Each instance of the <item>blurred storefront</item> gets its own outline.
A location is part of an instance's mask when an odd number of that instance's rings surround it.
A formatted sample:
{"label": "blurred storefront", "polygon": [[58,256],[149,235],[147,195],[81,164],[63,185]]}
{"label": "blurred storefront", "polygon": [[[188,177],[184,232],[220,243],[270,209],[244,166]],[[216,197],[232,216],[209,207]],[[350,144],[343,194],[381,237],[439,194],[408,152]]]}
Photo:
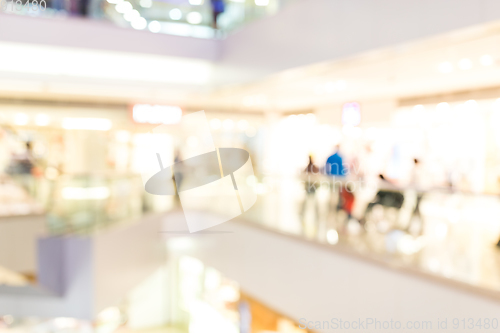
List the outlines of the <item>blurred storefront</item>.
{"label": "blurred storefront", "polygon": [[396,147],[401,152],[402,158],[413,156],[424,160],[429,186],[446,186],[465,192],[496,194],[500,193],[500,171],[498,166],[500,159],[500,141],[498,135],[498,129],[500,109],[500,100],[491,99],[472,100],[450,103],[443,102],[435,104],[419,105],[408,107],[401,107],[393,119],[393,123],[399,143]]}
{"label": "blurred storefront", "polygon": [[[22,214],[47,211],[50,229],[56,232],[90,231],[98,226],[139,216],[144,212],[159,212],[173,208],[175,203],[172,197],[153,196],[142,191],[141,172],[147,151],[147,133],[160,124],[174,124],[179,121],[183,112],[178,106],[163,106],[143,104],[129,105],[64,105],[40,103],[36,104],[4,104],[0,105],[2,155],[0,159],[0,168],[3,172],[3,192],[8,193],[5,200],[3,215]],[[262,123],[262,115],[240,115],[212,112],[207,114],[215,146],[220,147],[240,147],[250,150],[257,155],[260,149],[254,140]],[[182,159],[182,152],[197,144],[192,138],[185,138],[173,129],[172,133],[162,134],[170,145],[162,147],[162,154],[166,159],[163,163],[170,164]],[[19,203],[11,204],[15,198]]]}
{"label": "blurred storefront", "polygon": [[119,106],[63,105],[52,104],[28,105],[5,104],[0,107],[2,118],[2,144],[5,148],[1,167],[9,178],[20,184],[32,199],[42,205],[48,213],[48,221],[52,230],[62,232],[91,229],[97,224],[120,220],[137,216],[144,210],[162,210],[168,202],[156,203],[152,197],[150,201],[141,192],[141,181],[135,170],[140,159],[140,133],[148,131],[151,126],[145,127],[133,122],[127,109]]}
{"label": "blurred storefront", "polygon": [[445,102],[397,107],[390,111],[391,117],[386,121],[375,124],[365,123],[362,118],[355,126],[344,123],[338,111],[339,119],[327,121],[317,117],[314,113],[285,115],[270,128],[262,162],[265,174],[277,176],[289,175],[294,176],[301,172],[307,164],[307,158],[310,154],[321,169],[328,157],[340,146],[349,174],[354,178],[382,175],[402,186],[408,186],[411,180],[414,159],[418,159],[422,166],[424,176],[421,186],[430,189],[449,189],[473,193],[496,194],[500,193],[500,172],[498,165],[500,158],[500,142],[498,131],[500,108],[500,100],[492,99],[458,101],[450,103]]}

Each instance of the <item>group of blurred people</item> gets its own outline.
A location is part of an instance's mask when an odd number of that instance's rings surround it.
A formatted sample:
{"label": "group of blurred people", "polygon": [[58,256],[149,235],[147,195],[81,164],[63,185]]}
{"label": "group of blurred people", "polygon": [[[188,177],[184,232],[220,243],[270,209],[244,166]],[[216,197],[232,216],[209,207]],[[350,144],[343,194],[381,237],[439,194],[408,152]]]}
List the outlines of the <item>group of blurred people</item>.
{"label": "group of blurred people", "polygon": [[[321,168],[316,165],[313,156],[309,154],[309,162],[303,173],[305,189],[305,197],[300,210],[300,214],[304,231],[306,229],[305,216],[307,207],[312,205],[317,228],[320,217],[319,201],[316,196],[317,190],[326,183],[330,191],[330,199],[328,204],[327,217],[332,216],[338,228],[343,228],[347,221],[355,220],[363,229],[374,207],[379,206],[401,209],[405,200],[404,193],[410,190],[415,194],[412,200],[412,221],[416,220],[420,225],[415,228],[410,222],[406,227],[407,231],[412,227],[421,234],[423,221],[420,212],[420,203],[425,192],[422,179],[424,176],[420,161],[416,158],[413,159],[413,165],[409,182],[404,186],[380,172],[375,179],[367,179],[369,176],[363,170],[345,162],[340,145],[337,145],[332,155],[327,158],[325,165]],[[364,208],[354,213],[356,198],[360,191],[366,188],[368,184],[372,186],[373,199],[365,204]],[[344,219],[339,218],[339,211],[344,211]]]}

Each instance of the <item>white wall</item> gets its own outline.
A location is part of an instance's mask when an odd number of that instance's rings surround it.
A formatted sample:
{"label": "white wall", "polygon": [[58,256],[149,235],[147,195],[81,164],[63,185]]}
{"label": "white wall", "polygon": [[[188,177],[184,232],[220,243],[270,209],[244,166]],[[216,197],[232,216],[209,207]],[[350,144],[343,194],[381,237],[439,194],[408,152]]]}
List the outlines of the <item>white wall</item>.
{"label": "white wall", "polygon": [[495,0],[315,0],[302,0],[288,6],[276,15],[253,23],[231,36],[224,42],[222,63],[252,68],[265,68],[274,71],[312,63],[344,57],[372,49],[381,48],[454,30],[494,20],[500,19],[500,1]]}
{"label": "white wall", "polygon": [[224,40],[210,40],[151,33],[118,27],[109,22],[73,18],[53,19],[35,18],[16,15],[0,14],[0,41],[130,52],[202,59],[216,61],[219,65],[213,83],[229,83],[256,79],[265,75],[285,69],[317,62],[345,57],[368,50],[381,48],[491,21],[500,19],[500,1],[495,0],[301,0],[286,6],[275,15],[251,23]]}
{"label": "white wall", "polygon": [[[167,240],[172,256],[176,257],[183,254],[188,254],[219,270],[226,276],[238,282],[242,290],[274,309],[298,321],[302,318],[314,321],[329,321],[334,317],[350,320],[369,317],[376,318],[380,321],[389,320],[400,321],[431,320],[434,328],[425,332],[438,332],[436,321],[447,317],[449,330],[452,318],[495,318],[500,310],[500,301],[494,301],[484,296],[400,270],[391,268],[304,241],[280,235],[248,225],[229,222],[211,229],[211,233],[190,236],[184,235],[175,237],[171,235]],[[218,230],[232,233],[214,234]],[[182,225],[182,215],[177,218]],[[372,332],[373,330],[366,329],[361,332]],[[169,221],[168,225],[172,225],[173,216]]]}
{"label": "white wall", "polygon": [[28,215],[30,216],[8,217],[2,217],[0,220],[0,266],[6,267],[7,269],[21,273],[36,273],[36,246],[38,237],[42,236],[45,230],[45,216],[39,215]]}
{"label": "white wall", "polygon": [[107,231],[94,236],[94,286],[93,293],[95,298],[94,305],[94,315],[106,307],[118,303],[135,287],[148,278],[166,262],[166,254],[164,244],[161,240],[161,232],[162,214],[153,214],[144,217],[135,222],[112,227]]}
{"label": "white wall", "polygon": [[168,56],[216,60],[219,55],[218,40],[213,40],[192,38],[160,34],[155,34],[145,31],[121,28],[107,21],[102,21],[72,18],[62,18],[56,19],[31,17],[0,13],[0,41],[58,46],[138,53],[153,54]]}
{"label": "white wall", "polygon": [[73,317],[85,319],[91,319],[92,299],[92,274],[91,242],[88,238],[74,237],[69,238],[63,237],[46,237],[38,240],[38,281],[40,285],[36,286],[29,285],[20,287],[0,286],[0,313],[26,317],[30,316],[45,317]]}
{"label": "white wall", "polygon": [[165,266],[165,244],[161,240],[159,233],[162,221],[162,215],[150,215],[139,219],[112,226],[91,237],[84,237],[76,235],[57,237],[44,237],[37,240],[38,285],[34,286],[29,285],[20,287],[0,286],[0,313],[20,316],[59,317],[64,316],[92,320],[99,311],[109,306],[115,306],[126,297],[131,290],[153,275],[161,267]]}

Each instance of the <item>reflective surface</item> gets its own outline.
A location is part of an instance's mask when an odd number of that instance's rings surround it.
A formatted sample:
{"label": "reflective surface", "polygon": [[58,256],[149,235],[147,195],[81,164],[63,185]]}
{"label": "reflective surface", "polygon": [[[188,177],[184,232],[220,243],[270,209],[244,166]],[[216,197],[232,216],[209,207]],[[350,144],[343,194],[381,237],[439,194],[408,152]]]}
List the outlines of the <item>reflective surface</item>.
{"label": "reflective surface", "polygon": [[500,200],[496,196],[476,195],[457,192],[433,191],[424,193],[420,205],[420,218],[413,212],[416,194],[410,190],[402,190],[405,202],[400,209],[375,205],[372,210],[372,214],[365,214],[367,207],[374,199],[377,191],[366,186],[356,189],[353,215],[360,214],[349,220],[345,211],[336,209],[336,190],[332,193],[326,185],[316,191],[315,195],[308,195],[300,180],[291,178],[274,178],[267,178],[268,182],[256,184],[255,188],[260,192],[256,206],[243,216],[248,220],[285,233],[301,236],[311,241],[351,248],[358,253],[372,257],[392,265],[415,268],[427,273],[464,282],[473,285],[496,290],[500,289],[500,253],[495,245],[498,240],[500,232]]}
{"label": "reflective surface", "polygon": [[47,220],[49,231],[56,234],[73,233],[87,233],[96,231],[109,225],[141,216],[143,213],[165,211],[173,207],[173,197],[154,196],[144,192],[141,179],[139,175],[63,175],[51,183],[50,199],[47,208]]}

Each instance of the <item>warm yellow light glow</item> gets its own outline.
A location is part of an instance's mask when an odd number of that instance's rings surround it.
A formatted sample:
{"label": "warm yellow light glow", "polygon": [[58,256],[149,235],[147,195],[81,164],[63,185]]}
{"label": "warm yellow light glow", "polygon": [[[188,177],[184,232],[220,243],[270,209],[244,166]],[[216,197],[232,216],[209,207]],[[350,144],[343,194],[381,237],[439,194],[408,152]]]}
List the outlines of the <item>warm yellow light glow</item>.
{"label": "warm yellow light glow", "polygon": [[181,120],[182,114],[182,109],[177,106],[158,105],[140,104],[136,104],[133,108],[133,120],[139,123],[160,124],[173,124],[177,123]]}
{"label": "warm yellow light glow", "polygon": [[35,124],[38,126],[47,126],[50,122],[50,118],[48,115],[44,114],[37,114],[35,117]]}
{"label": "warm yellow light glow", "polygon": [[109,119],[99,118],[64,118],[62,122],[62,127],[65,129],[95,130],[106,131],[112,128],[112,123]]}
{"label": "warm yellow light glow", "polygon": [[110,193],[109,189],[106,187],[91,187],[87,188],[75,187],[66,187],[62,189],[62,195],[63,199],[70,200],[94,200],[105,199],[109,197]]}
{"label": "warm yellow light glow", "polygon": [[223,126],[225,130],[232,130],[234,127],[234,121],[230,119],[226,119],[225,121],[224,119]]}
{"label": "warm yellow light glow", "polygon": [[210,120],[210,127],[215,130],[217,130],[221,128],[221,121],[219,119],[215,118]]}
{"label": "warm yellow light glow", "polygon": [[239,130],[243,131],[247,129],[249,125],[247,121],[243,119],[239,121],[238,120],[238,125],[237,125]]}
{"label": "warm yellow light glow", "polygon": [[27,114],[23,113],[16,113],[14,116],[14,124],[22,126],[27,125],[28,121],[29,121],[29,117]]}
{"label": "warm yellow light glow", "polygon": [[327,239],[328,243],[333,245],[338,243],[339,237],[338,233],[336,230],[332,229],[327,232]]}
{"label": "warm yellow light glow", "polygon": [[480,60],[481,65],[486,66],[490,66],[494,64],[494,60],[491,56],[486,54],[481,57]]}

